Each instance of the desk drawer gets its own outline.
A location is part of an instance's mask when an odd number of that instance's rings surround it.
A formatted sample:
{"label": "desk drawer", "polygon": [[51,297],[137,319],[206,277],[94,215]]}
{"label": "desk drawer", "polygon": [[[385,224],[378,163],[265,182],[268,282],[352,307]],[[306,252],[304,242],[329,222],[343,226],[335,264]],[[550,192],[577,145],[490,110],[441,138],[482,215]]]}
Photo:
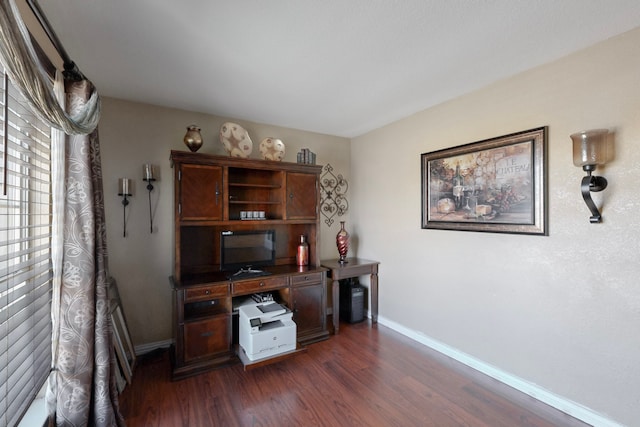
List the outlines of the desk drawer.
{"label": "desk drawer", "polygon": [[206,300],[214,299],[227,296],[228,294],[228,286],[225,282],[224,284],[220,284],[203,287],[201,287],[186,289],[185,294],[185,302],[201,301]]}
{"label": "desk drawer", "polygon": [[291,283],[293,286],[298,285],[310,284],[315,283],[320,283],[322,280],[323,272],[318,272],[316,273],[312,273],[301,275],[296,275],[291,277]]}
{"label": "desk drawer", "polygon": [[231,329],[230,316],[223,315],[203,320],[185,323],[184,328],[184,359],[186,363],[200,358],[207,357],[230,351],[231,347]]}
{"label": "desk drawer", "polygon": [[287,277],[277,277],[267,278],[263,277],[263,278],[232,283],[232,295],[238,295],[249,294],[266,291],[266,290],[277,289],[287,287]]}

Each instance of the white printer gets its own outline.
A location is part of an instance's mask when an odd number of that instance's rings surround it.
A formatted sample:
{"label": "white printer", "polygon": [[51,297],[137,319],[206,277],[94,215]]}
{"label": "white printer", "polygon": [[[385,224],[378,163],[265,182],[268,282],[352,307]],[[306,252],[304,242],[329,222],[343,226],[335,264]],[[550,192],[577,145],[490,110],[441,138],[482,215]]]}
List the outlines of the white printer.
{"label": "white printer", "polygon": [[243,305],[239,307],[239,335],[240,351],[244,351],[249,360],[254,361],[273,356],[296,349],[296,325],[292,319],[292,312],[286,307],[273,301],[261,303]]}

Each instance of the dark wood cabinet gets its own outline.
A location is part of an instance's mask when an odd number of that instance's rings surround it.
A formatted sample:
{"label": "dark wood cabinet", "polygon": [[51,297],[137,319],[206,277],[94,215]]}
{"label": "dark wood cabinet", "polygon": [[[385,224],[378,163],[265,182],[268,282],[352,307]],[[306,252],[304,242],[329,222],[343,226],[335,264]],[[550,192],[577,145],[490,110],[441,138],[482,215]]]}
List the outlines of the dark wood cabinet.
{"label": "dark wood cabinet", "polygon": [[228,315],[218,315],[199,320],[186,322],[184,326],[184,362],[187,363],[203,358],[224,354],[229,351],[231,343],[231,323]]}
{"label": "dark wood cabinet", "polygon": [[298,337],[306,342],[311,342],[326,338],[326,317],[324,308],[326,305],[326,293],[325,289],[326,283],[326,272],[295,276],[291,277],[292,286],[291,289],[291,308],[293,312],[293,319],[299,329]]}
{"label": "dark wood cabinet", "polygon": [[316,175],[307,173],[288,172],[287,175],[287,219],[315,219],[318,214],[317,210],[318,202],[316,198],[318,179]]}
{"label": "dark wood cabinet", "polygon": [[216,166],[192,164],[182,164],[178,171],[178,213],[181,220],[221,220],[223,216],[222,189],[223,185],[222,176],[222,167]]}
{"label": "dark wood cabinet", "polygon": [[[173,314],[175,343],[172,354],[173,378],[177,379],[237,361],[236,353],[238,312],[236,307],[253,293],[271,292],[276,300],[294,311],[298,342],[305,345],[328,337],[326,318],[326,269],[319,264],[319,178],[321,166],[292,163],[243,159],[177,151],[172,151],[171,158],[174,171],[175,238],[174,267],[171,279],[174,295]],[[220,235],[225,231],[274,230],[276,236],[275,265],[264,268],[270,276],[230,281],[220,269]],[[300,235],[304,235],[309,245],[310,266],[300,267],[294,262]],[[247,219],[247,212],[264,212],[264,216],[252,215]]]}

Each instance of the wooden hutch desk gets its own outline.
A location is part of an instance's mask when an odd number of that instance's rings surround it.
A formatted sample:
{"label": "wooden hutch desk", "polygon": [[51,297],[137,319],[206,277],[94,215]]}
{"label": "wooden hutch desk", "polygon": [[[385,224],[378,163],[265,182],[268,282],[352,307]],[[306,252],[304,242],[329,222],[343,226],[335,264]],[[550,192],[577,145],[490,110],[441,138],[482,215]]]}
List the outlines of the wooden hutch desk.
{"label": "wooden hutch desk", "polygon": [[372,324],[377,323],[378,311],[378,268],[379,262],[370,260],[355,258],[347,258],[345,263],[340,263],[338,259],[321,261],[322,266],[329,269],[328,275],[333,279],[332,292],[333,302],[332,306],[334,331],[335,335],[339,333],[340,310],[339,305],[340,296],[339,295],[339,280],[362,276],[370,274],[370,308]]}
{"label": "wooden hutch desk", "polygon": [[[239,361],[239,315],[237,307],[253,293],[270,292],[277,302],[284,304],[291,310],[296,327],[297,342],[302,346],[330,337],[326,320],[326,269],[319,266],[320,192],[319,177],[323,166],[276,161],[241,158],[173,150],[170,155],[174,174],[174,265],[171,281],[173,296],[173,324],[172,379],[178,379]],[[229,278],[223,273],[221,252],[222,236],[226,233],[272,230],[275,234],[275,259],[264,269],[272,274],[262,277],[238,279]],[[300,236],[305,236],[309,247],[309,267],[297,267],[296,254]],[[267,359],[261,359],[258,365],[266,363]]]}

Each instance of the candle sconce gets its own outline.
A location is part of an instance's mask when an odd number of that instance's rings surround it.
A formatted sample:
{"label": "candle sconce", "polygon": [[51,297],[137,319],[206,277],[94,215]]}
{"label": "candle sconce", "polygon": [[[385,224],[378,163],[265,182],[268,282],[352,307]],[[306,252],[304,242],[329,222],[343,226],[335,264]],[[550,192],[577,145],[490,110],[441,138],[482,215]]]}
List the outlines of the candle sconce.
{"label": "candle sconce", "polygon": [[598,165],[604,165],[607,161],[611,160],[609,151],[608,142],[609,133],[608,129],[596,129],[594,130],[580,132],[570,135],[573,143],[573,162],[575,166],[582,167],[587,175],[583,177],[581,184],[581,193],[586,204],[591,212],[590,223],[600,223],[602,220],[601,213],[591,197],[591,192],[599,192],[607,188],[608,183],[605,177],[592,175]]}
{"label": "candle sconce", "polygon": [[148,163],[143,165],[143,181],[148,182],[146,187],[148,191],[149,201],[150,230],[151,234],[153,231],[153,218],[151,198],[151,194],[154,188],[152,182],[156,181],[155,174],[155,170],[153,165]]}
{"label": "candle sconce", "polygon": [[118,187],[119,191],[118,195],[122,197],[123,213],[123,237],[126,237],[126,208],[129,203],[128,197],[132,196],[131,190],[130,179],[126,178],[120,178],[118,183]]}

